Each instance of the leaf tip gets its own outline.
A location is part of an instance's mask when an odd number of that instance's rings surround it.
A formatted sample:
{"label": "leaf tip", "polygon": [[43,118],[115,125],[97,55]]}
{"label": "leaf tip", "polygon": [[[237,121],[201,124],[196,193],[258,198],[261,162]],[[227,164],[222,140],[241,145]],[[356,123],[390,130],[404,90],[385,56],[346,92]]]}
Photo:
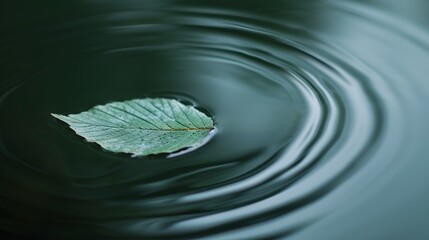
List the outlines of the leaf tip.
{"label": "leaf tip", "polygon": [[52,116],[62,121],[66,121],[64,120],[68,117],[67,116],[59,114],[51,113],[50,112],[51,116]]}

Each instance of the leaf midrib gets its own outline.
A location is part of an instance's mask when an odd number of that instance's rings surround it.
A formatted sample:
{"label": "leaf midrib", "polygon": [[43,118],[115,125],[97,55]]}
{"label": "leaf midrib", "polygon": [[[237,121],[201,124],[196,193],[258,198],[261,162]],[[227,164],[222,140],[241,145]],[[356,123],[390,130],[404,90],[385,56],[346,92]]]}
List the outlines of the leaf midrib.
{"label": "leaf midrib", "polygon": [[89,127],[97,127],[95,126],[101,127],[118,129],[133,130],[137,130],[156,131],[204,131],[209,131],[215,129],[212,127],[194,128],[176,128],[178,129],[170,128],[167,129],[163,128],[151,128],[133,127],[128,127],[124,126],[122,127],[118,126],[114,126],[102,125],[96,124]]}

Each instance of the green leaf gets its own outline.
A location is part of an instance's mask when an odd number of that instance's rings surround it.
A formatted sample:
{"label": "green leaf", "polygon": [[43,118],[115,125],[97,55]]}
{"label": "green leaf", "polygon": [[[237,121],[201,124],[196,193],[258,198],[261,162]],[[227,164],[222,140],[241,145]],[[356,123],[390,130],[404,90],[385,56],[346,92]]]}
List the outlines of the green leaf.
{"label": "green leaf", "polygon": [[184,148],[197,146],[205,142],[210,132],[214,127],[212,119],[192,106],[187,106],[175,100],[157,98],[149,99],[138,99],[121,102],[115,102],[104,105],[97,106],[85,112],[77,114],[64,115],[54,114],[51,115],[69,124],[72,129],[79,135],[83,137],[88,141],[97,143],[107,150],[115,152],[130,153],[134,156],[140,156],[161,153],[170,153]]}

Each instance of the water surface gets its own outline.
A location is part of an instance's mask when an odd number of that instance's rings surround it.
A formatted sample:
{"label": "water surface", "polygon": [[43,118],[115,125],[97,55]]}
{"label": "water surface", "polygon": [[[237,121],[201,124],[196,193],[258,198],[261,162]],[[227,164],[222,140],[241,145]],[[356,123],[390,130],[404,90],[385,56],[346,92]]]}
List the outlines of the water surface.
{"label": "water surface", "polygon": [[[423,0],[307,1],[278,0],[270,1],[110,0],[44,1],[9,1],[1,6],[0,92],[0,229],[5,239],[25,236],[29,239],[349,239],[429,239],[427,224],[429,218],[428,164],[429,116],[426,105],[429,100],[429,27],[429,3]],[[99,146],[84,141],[65,125],[51,117],[50,113],[78,113],[99,104],[145,97],[168,97],[193,105],[213,117],[219,131],[206,145],[192,152],[174,157],[159,155],[138,158],[103,151]]]}

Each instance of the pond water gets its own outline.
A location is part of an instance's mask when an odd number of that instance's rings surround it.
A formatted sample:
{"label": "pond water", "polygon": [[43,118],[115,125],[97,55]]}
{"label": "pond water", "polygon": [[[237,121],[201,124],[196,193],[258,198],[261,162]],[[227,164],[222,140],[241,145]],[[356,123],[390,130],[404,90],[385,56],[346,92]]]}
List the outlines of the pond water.
{"label": "pond water", "polygon": [[[87,0],[65,1],[42,0],[38,1],[7,1],[1,6],[0,89],[0,229],[3,239],[165,239],[349,239],[429,239],[429,173],[429,113],[426,106],[429,101],[429,2],[424,0],[364,0],[360,1],[328,0],[316,1],[198,0]],[[95,144],[87,143],[66,126],[51,117],[50,113],[78,113],[100,104],[146,97],[173,98],[195,106],[213,116],[218,132],[205,146],[180,156],[156,155],[138,158],[107,152]]]}

